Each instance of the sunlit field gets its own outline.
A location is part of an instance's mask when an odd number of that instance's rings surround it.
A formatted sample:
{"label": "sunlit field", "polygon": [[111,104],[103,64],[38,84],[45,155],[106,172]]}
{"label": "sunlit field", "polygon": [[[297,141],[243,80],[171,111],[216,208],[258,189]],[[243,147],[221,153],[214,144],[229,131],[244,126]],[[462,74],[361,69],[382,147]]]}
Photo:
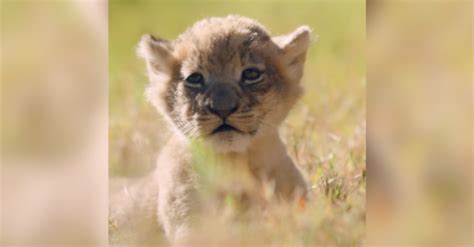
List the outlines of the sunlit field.
{"label": "sunlit field", "polygon": [[[301,169],[305,171],[312,185],[312,199],[305,204],[269,205],[263,214],[260,210],[247,210],[239,206],[231,195],[225,198],[224,214],[199,219],[199,236],[196,241],[218,246],[259,244],[264,245],[284,244],[289,245],[326,245],[357,246],[363,243],[365,232],[366,208],[366,134],[365,1],[361,0],[342,1],[234,1],[227,3],[196,1],[168,1],[160,3],[156,1],[109,1],[109,156],[110,198],[114,197],[134,180],[147,175],[154,168],[157,155],[169,136],[169,131],[159,115],[145,99],[144,90],[147,83],[144,63],[135,55],[135,48],[142,34],[151,33],[162,38],[173,39],[195,21],[206,17],[238,14],[257,19],[275,35],[288,33],[301,25],[309,25],[313,30],[313,42],[309,51],[302,81],[306,92],[282,126],[281,133],[285,140],[290,154]],[[131,243],[135,242],[166,243],[160,230],[150,231],[149,224],[132,218],[127,227],[109,219],[109,238],[112,244]],[[215,167],[204,167],[202,172],[212,184],[229,183],[240,180],[220,176]],[[214,196],[212,189],[206,192],[211,200]],[[198,150],[199,156],[206,153]]]}

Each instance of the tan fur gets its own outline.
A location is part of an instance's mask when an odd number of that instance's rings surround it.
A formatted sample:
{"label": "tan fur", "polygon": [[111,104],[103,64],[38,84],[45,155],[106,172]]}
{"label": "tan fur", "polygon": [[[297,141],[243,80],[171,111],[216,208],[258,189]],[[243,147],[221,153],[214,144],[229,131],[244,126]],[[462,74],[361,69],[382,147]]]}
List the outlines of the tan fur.
{"label": "tan fur", "polygon": [[[157,212],[159,222],[163,227],[168,238],[173,241],[185,239],[192,230],[190,217],[199,209],[199,179],[195,170],[191,144],[195,140],[201,140],[213,150],[224,166],[231,167],[230,171],[239,174],[237,170],[250,174],[254,181],[252,190],[262,191],[262,185],[274,184],[274,192],[278,197],[290,200],[297,196],[306,195],[306,184],[302,175],[288,155],[285,147],[278,133],[278,128],[302,92],[299,82],[303,73],[303,67],[309,42],[310,29],[304,26],[287,35],[272,37],[264,27],[255,21],[248,18],[237,16],[229,16],[221,18],[209,18],[196,23],[173,41],[158,39],[146,34],[139,43],[138,52],[146,61],[150,82],[146,92],[147,98],[168,121],[175,134],[162,151],[158,159],[155,177],[158,185]],[[239,101],[238,109],[227,118],[228,123],[238,128],[240,133],[232,131],[215,134],[210,133],[223,123],[222,119],[209,112],[205,106],[206,91],[193,91],[185,86],[185,78],[195,72],[201,72],[205,79],[205,88],[221,87],[225,84],[235,92]],[[255,85],[242,85],[241,73],[247,67],[254,67],[264,71],[263,80]]]}

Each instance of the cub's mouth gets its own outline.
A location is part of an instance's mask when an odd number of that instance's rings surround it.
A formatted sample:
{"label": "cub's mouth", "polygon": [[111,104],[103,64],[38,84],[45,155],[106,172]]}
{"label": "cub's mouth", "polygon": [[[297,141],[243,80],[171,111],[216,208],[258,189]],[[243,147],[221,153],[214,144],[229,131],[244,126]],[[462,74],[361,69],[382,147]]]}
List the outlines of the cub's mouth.
{"label": "cub's mouth", "polygon": [[241,131],[233,126],[230,125],[226,123],[223,123],[215,129],[213,130],[211,134],[223,133],[224,132],[229,132],[233,131],[241,133]]}

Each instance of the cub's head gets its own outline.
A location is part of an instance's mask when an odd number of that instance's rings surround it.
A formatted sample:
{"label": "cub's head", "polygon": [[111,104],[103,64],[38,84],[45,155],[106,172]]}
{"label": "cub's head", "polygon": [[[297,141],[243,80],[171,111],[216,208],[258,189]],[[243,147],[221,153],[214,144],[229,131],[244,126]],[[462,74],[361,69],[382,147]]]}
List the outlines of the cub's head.
{"label": "cub's head", "polygon": [[169,41],[148,35],[143,36],[138,48],[138,53],[146,62],[150,83],[146,91],[147,98],[171,123],[177,131],[187,138],[201,138],[210,143],[219,151],[243,151],[251,144],[253,139],[275,130],[284,119],[302,91],[299,82],[302,76],[306,53],[309,43],[310,29],[305,26],[300,27],[290,34],[273,37],[257,22],[248,18],[237,16],[228,16],[223,18],[209,18],[196,23],[173,41]]}

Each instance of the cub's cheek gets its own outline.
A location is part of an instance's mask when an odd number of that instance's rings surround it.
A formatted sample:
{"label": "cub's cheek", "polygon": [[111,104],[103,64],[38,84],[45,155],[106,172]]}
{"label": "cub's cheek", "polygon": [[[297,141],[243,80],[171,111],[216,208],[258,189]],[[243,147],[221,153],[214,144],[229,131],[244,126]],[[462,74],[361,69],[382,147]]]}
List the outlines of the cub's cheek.
{"label": "cub's cheek", "polygon": [[174,105],[175,113],[180,119],[185,120],[189,119],[192,117],[193,111],[192,106],[187,98],[182,98],[182,97],[177,99]]}

